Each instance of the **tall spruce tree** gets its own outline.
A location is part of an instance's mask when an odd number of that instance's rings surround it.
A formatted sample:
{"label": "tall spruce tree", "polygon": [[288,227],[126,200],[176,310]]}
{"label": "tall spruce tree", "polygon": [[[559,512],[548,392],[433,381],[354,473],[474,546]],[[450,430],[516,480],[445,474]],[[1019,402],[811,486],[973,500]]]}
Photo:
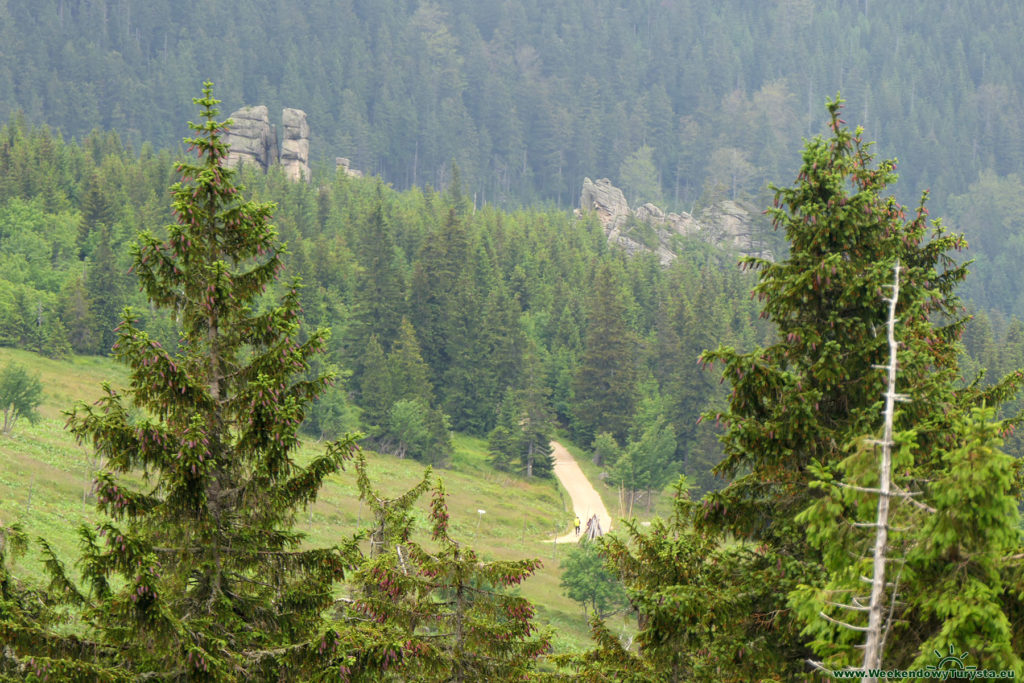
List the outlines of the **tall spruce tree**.
{"label": "tall spruce tree", "polygon": [[404,275],[393,237],[393,228],[385,215],[385,205],[382,188],[378,186],[373,210],[359,234],[357,249],[361,266],[356,273],[356,286],[353,292],[353,319],[350,327],[351,353],[356,359],[371,335],[376,335],[383,349],[387,352],[400,333],[400,327],[406,308]]}
{"label": "tall spruce tree", "polygon": [[[297,282],[277,304],[258,314],[253,310],[267,286],[277,278],[284,249],[269,221],[274,206],[243,201],[224,162],[227,151],[210,82],[197,100],[203,118],[187,141],[199,161],[176,165],[183,180],[172,187],[177,223],[167,226],[166,240],[144,232],[134,250],[134,268],[150,301],[179,315],[182,342],[177,353],[168,352],[138,327],[130,311],[118,329],[116,355],[131,367],[131,386],[123,393],[105,385],[105,396],[95,405],[78,404],[69,415],[68,426],[79,439],[91,442],[107,463],[97,482],[99,511],[108,517],[95,529],[83,526],[81,567],[89,590],[76,589],[51,553],[53,581],[80,608],[84,621],[75,637],[51,634],[14,653],[28,665],[60,680],[152,679],[229,681],[335,679],[349,670],[342,634],[327,627],[322,615],[333,602],[332,585],[341,578],[350,554],[337,548],[307,549],[292,524],[297,511],[315,500],[324,477],[339,469],[354,447],[350,437],[332,443],[303,468],[293,460],[298,430],[309,404],[331,381],[328,376],[297,380],[324,346],[328,332],[318,328],[303,345],[296,342],[299,316]],[[96,645],[72,647],[83,634]]]}
{"label": "tall spruce tree", "polygon": [[554,422],[550,407],[550,389],[543,383],[542,370],[533,345],[528,343],[527,350],[523,358],[522,388],[519,393],[522,410],[522,417],[520,423],[524,439],[523,470],[527,476],[552,477],[554,468],[553,450],[550,443]]}
{"label": "tall spruce tree", "polygon": [[573,426],[581,442],[590,443],[599,431],[608,431],[624,443],[636,405],[638,376],[636,356],[637,344],[636,335],[627,327],[626,312],[616,271],[609,262],[603,262],[594,273],[592,293],[588,302],[586,333],[582,358],[573,382],[576,404],[573,410]]}
{"label": "tall spruce tree", "polygon": [[[817,480],[811,484],[826,493],[796,518],[806,527],[809,541],[821,550],[827,579],[821,584],[800,586],[789,598],[822,660],[811,663],[822,670],[921,668],[933,662],[933,653],[954,649],[971,655],[971,664],[979,668],[1022,672],[1023,661],[1014,654],[1013,612],[1022,606],[1013,596],[1020,577],[1013,558],[1022,548],[1011,457],[999,451],[1001,425],[994,421],[992,407],[976,408],[958,425],[953,446],[944,448],[941,471],[917,451],[917,429],[893,434],[897,400],[914,400],[896,392],[899,366],[929,365],[919,357],[927,348],[919,337],[897,334],[895,314],[899,293],[899,265],[895,265],[892,295],[887,299],[890,315],[887,328],[890,352],[882,439],[864,439],[853,447],[851,455],[832,467],[817,463],[811,467]],[[926,479],[917,463],[922,460],[932,466]],[[871,575],[869,594],[864,578]]]}
{"label": "tall spruce tree", "polygon": [[715,532],[726,531],[759,543],[759,552],[787,569],[773,587],[779,602],[765,626],[777,635],[760,658],[794,674],[804,666],[799,624],[782,599],[801,582],[816,583],[824,568],[819,550],[809,546],[799,515],[819,495],[809,485],[813,471],[842,461],[848,445],[878,429],[878,408],[887,378],[878,368],[887,361],[888,347],[884,332],[887,313],[879,297],[890,283],[893,260],[898,259],[903,271],[898,316],[904,332],[901,342],[915,352],[901,373],[901,391],[914,397],[898,415],[897,430],[915,429],[918,444],[908,480],[914,489],[927,486],[944,472],[943,454],[957,445],[957,432],[971,406],[1003,400],[1015,392],[1021,377],[1014,375],[985,390],[956,390],[958,341],[964,322],[954,289],[968,273],[948,252],[965,247],[962,236],[945,233],[939,221],[929,224],[924,198],[911,216],[884,191],[895,179],[894,160],[875,164],[859,128],[851,132],[840,118],[841,100],[829,101],[831,137],[808,142],[797,181],[792,187],[776,188],[772,216],[775,226],[784,230],[790,245],[789,257],[776,263],[750,258],[745,263],[761,271],[754,291],[764,302],[764,315],[776,325],[778,342],[743,355],[726,346],[703,356],[704,361],[724,363],[724,376],[732,387],[727,411],[713,416],[728,425],[722,440],[726,458],[717,471],[733,481],[706,501],[701,525]]}
{"label": "tall spruce tree", "polygon": [[79,252],[79,258],[84,259],[91,251],[90,239],[93,234],[104,227],[111,228],[116,220],[116,209],[109,197],[100,172],[97,168],[86,180],[81,201],[81,219],[78,229],[76,242]]}
{"label": "tall spruce tree", "polygon": [[116,328],[120,320],[120,314],[126,298],[123,272],[119,269],[117,256],[113,249],[110,228],[101,225],[99,242],[85,275],[85,286],[89,299],[90,312],[95,326],[95,335],[90,353],[104,355],[109,354],[117,338]]}
{"label": "tall spruce tree", "polygon": [[[965,245],[962,237],[945,233],[940,223],[929,224],[923,201],[908,220],[904,208],[882,194],[895,177],[893,161],[875,165],[859,129],[852,133],[839,118],[840,101],[829,102],[832,136],[807,142],[796,184],[777,189],[772,216],[776,227],[784,230],[790,245],[788,258],[775,263],[753,258],[744,261],[761,272],[754,290],[764,302],[763,315],[776,326],[776,343],[744,354],[725,346],[701,356],[704,362],[721,362],[731,390],[726,411],[704,415],[727,426],[721,440],[726,457],[717,470],[730,484],[695,506],[677,494],[677,515],[665,529],[631,530],[631,543],[611,542],[606,546],[640,613],[640,656],[665,680],[678,681],[706,677],[722,680],[794,679],[807,673],[813,655],[800,618],[786,598],[800,584],[821,585],[826,569],[819,546],[808,542],[803,511],[821,496],[810,482],[845,459],[848,446],[875,432],[886,377],[878,368],[887,359],[886,314],[879,297],[891,280],[893,260],[898,258],[904,272],[898,314],[905,331],[902,342],[913,351],[902,373],[900,391],[914,397],[898,415],[897,430],[915,430],[916,447],[904,478],[915,491],[970,477],[956,468],[989,445],[964,426],[973,406],[997,403],[1014,394],[1020,382],[1019,372],[986,389],[956,388],[960,305],[953,291],[967,271],[947,253]],[[973,606],[955,600],[955,590],[942,591],[951,601],[918,602],[919,608],[906,613],[899,647],[914,654],[954,628],[957,614],[977,614],[993,605],[987,597]],[[916,556],[919,572],[932,560],[943,560],[928,569],[934,583],[941,575],[955,589],[956,557],[948,531]],[[992,576],[1000,562],[1007,577],[1017,570],[989,554],[1007,551],[1005,525],[997,525],[993,543],[977,561],[991,591],[1000,592]],[[595,660],[621,667],[628,657],[604,640],[583,671],[593,673]],[[995,470],[975,473],[979,480],[1006,483]],[[842,515],[842,505],[830,505],[826,512]],[[1021,614],[1014,597],[1007,613]]]}

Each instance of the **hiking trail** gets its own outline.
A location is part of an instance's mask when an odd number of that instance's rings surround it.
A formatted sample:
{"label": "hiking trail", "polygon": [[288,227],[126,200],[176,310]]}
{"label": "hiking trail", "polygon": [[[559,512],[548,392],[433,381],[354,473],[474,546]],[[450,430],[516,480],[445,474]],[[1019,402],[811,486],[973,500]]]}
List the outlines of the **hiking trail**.
{"label": "hiking trail", "polygon": [[551,440],[552,454],[554,461],[554,474],[569,493],[574,513],[581,521],[581,534],[579,538],[571,528],[569,533],[554,539],[554,543],[570,543],[578,541],[586,527],[587,520],[594,515],[598,515],[602,531],[606,534],[611,528],[612,520],[600,496],[567,449],[562,444]]}

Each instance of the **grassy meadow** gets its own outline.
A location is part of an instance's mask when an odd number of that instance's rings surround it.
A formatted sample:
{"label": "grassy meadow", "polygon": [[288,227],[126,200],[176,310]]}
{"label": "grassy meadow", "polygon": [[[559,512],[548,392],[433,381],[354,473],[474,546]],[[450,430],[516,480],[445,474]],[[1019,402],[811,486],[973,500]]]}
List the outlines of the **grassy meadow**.
{"label": "grassy meadow", "polygon": [[[96,464],[89,447],[78,445],[64,427],[62,411],[70,409],[77,400],[91,401],[101,397],[103,381],[121,388],[129,383],[126,369],[110,359],[80,356],[59,361],[22,351],[0,347],[0,368],[13,360],[40,377],[45,391],[38,422],[19,421],[9,436],[0,436],[0,524],[21,522],[31,538],[44,537],[76,577],[77,527],[98,519],[91,487]],[[554,480],[527,481],[492,469],[487,463],[486,442],[463,435],[454,436],[455,454],[449,469],[434,470],[433,479],[442,478],[447,489],[453,534],[487,559],[542,558],[544,567],[518,589],[537,607],[541,624],[551,625],[556,652],[586,648],[589,629],[580,606],[561,594],[559,560],[569,548],[545,541],[568,530],[572,517],[568,496]],[[300,516],[298,524],[312,546],[332,545],[368,524],[369,510],[359,502],[354,470],[350,468],[328,479],[317,502]],[[424,466],[414,461],[367,452],[371,481],[387,495],[405,491],[421,478]],[[15,576],[39,581],[44,575],[37,551],[17,561]],[[418,521],[425,540],[429,493],[418,502]],[[320,446],[308,439],[296,457],[300,462],[312,456]],[[610,621],[612,628],[628,628],[621,617]],[[617,508],[606,495],[606,504],[615,517]],[[612,489],[599,483],[603,496]]]}

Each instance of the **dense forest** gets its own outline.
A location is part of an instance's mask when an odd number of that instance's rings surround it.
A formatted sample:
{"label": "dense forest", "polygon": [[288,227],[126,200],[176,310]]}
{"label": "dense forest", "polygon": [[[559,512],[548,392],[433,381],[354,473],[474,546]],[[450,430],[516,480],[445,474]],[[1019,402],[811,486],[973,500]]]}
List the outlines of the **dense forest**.
{"label": "dense forest", "polygon": [[[863,664],[921,668],[946,647],[963,647],[990,671],[1021,669],[1019,471],[1013,434],[1024,337],[1014,319],[997,347],[992,316],[966,317],[954,290],[969,272],[955,257],[964,239],[884,196],[895,172],[839,120],[839,103],[830,103],[832,137],[809,141],[795,185],[777,189],[770,216],[790,244],[784,260],[743,259],[694,241],[666,268],[651,254],[626,255],[610,247],[595,216],[473,207],[454,170],[447,191],[394,191],[375,179],[338,174],[309,183],[288,181],[281,170],[241,172],[256,202],[240,198],[208,86],[191,143],[199,162],[177,162],[169,210],[163,207],[170,154],[129,154],[115,133],[94,133],[74,144],[17,120],[2,129],[3,342],[49,355],[112,352],[131,368],[131,386],[68,412],[68,428],[106,460],[96,482],[100,525],[81,527],[81,585],[40,538],[51,585],[43,589],[16,580],[10,561],[28,542],[21,524],[0,526],[0,675],[45,680],[126,679],[142,673],[186,679],[501,680],[571,676],[594,680],[738,680],[857,668],[865,632],[873,648]],[[486,562],[450,534],[444,487],[437,483],[430,499],[428,546],[414,535],[411,506],[429,488],[428,475],[405,495],[390,500],[375,490],[348,429],[364,428],[368,445],[444,467],[451,428],[487,436],[493,466],[531,478],[550,474],[547,440],[557,423],[593,450],[611,482],[648,499],[676,477],[672,517],[598,541],[599,551],[638,615],[637,649],[626,649],[597,615],[592,651],[537,660],[551,649],[529,603],[508,590],[535,572],[538,560]],[[322,549],[304,547],[293,521],[331,473],[355,460],[360,495],[374,513],[373,531]],[[911,399],[876,440],[883,356]],[[300,467],[290,456],[301,430],[329,439],[322,454]],[[880,477],[893,480],[892,515],[870,524]],[[874,443],[898,450],[890,467],[879,474]],[[965,383],[983,363],[993,363],[996,377]],[[870,606],[859,581],[874,560]],[[724,367],[719,388],[705,364]],[[885,609],[898,620],[865,620]],[[902,583],[885,582],[886,563]],[[693,481],[708,494],[694,503]],[[958,342],[966,329],[973,357]],[[1012,416],[995,422],[997,405]],[[56,626],[71,614],[71,632]]]}
{"label": "dense forest", "polygon": [[[495,438],[495,462],[502,468],[542,475],[551,470],[547,457],[529,458],[560,423],[587,446],[602,432],[612,437],[600,460],[610,467],[621,452],[643,453],[648,462],[629,472],[626,488],[661,489],[676,471],[688,472],[704,489],[715,486],[708,470],[718,456],[712,427],[696,425],[699,414],[724,396],[714,377],[695,366],[699,352],[723,342],[747,349],[770,334],[746,293],[753,281],[734,267],[737,256],[694,240],[668,269],[652,254],[630,258],[608,245],[598,221],[555,211],[474,209],[457,183],[443,194],[415,189],[400,193],[375,180],[338,176],[309,184],[288,182],[278,170],[265,175],[248,169],[242,178],[255,196],[277,202],[275,222],[291,253],[282,257],[289,273],[304,280],[299,295],[305,322],[333,330],[324,363],[348,375],[313,410],[305,427],[311,435],[333,437],[358,426],[379,448],[443,465],[447,428]],[[91,134],[80,143],[64,143],[46,129],[15,122],[0,129],[0,283],[0,343],[50,354],[109,354],[124,305],[136,307],[142,327],[170,349],[178,342],[172,320],[149,307],[128,273],[131,245],[139,232],[172,221],[165,197],[172,160],[167,152],[130,154],[114,133]],[[654,454],[640,444],[649,430],[671,432],[671,447]]]}
{"label": "dense forest", "polygon": [[[1020,159],[1020,60],[1010,51],[1023,20],[1006,4],[802,0],[698,2],[473,2],[145,3],[128,0],[0,2],[0,344],[54,358],[113,356],[129,368],[131,382],[66,413],[69,432],[95,451],[97,527],[83,527],[75,573],[39,538],[49,586],[21,581],[14,561],[29,542],[23,525],[0,521],[0,680],[633,680],[792,680],[861,667],[926,669],[939,653],[964,652],[978,668],[1024,674],[1024,547],[1020,514],[1024,475],[1024,289],[1014,275],[1024,253],[1024,172]],[[668,518],[629,522],[569,557],[616,596],[591,597],[593,648],[552,654],[550,636],[515,587],[538,571],[538,559],[490,561],[452,533],[445,489],[430,473],[450,467],[459,433],[485,442],[488,471],[518,482],[552,478],[551,438],[571,438],[631,509],[659,505]],[[687,211],[732,198],[773,225],[772,257],[748,256],[679,235],[671,262],[613,246],[598,214],[575,206],[584,176],[613,178],[631,199]],[[304,108],[313,128],[313,177],[296,183],[279,167],[226,169],[226,112],[246,104]],[[352,466],[371,526],[326,548],[310,548],[295,522],[335,471]],[[367,474],[363,448],[432,467],[406,494],[388,499]],[[635,615],[635,638],[613,634],[601,606],[616,602]],[[0,394],[39,391],[22,367],[0,368]],[[303,440],[323,447],[301,466],[293,454]],[[361,178],[335,168],[334,155],[350,157]]]}
{"label": "dense forest", "polygon": [[1015,5],[997,1],[881,4],[875,1],[747,0],[658,2],[594,0],[559,3],[461,0],[276,3],[265,0],[208,3],[119,0],[43,0],[0,4],[0,121],[18,111],[80,140],[94,128],[117,130],[136,151],[147,141],[162,149],[177,144],[196,82],[213,77],[229,111],[244,105],[302,108],[311,117],[313,158],[332,164],[336,155],[400,188],[449,185],[452,159],[458,162],[467,196],[478,205],[574,204],[584,177],[607,177],[648,199],[688,210],[723,193],[764,198],[764,185],[793,173],[801,138],[821,132],[820,105],[841,90],[850,114],[878,141],[881,155],[900,157],[900,200],[912,204],[921,190],[931,189],[935,211],[968,235],[977,264],[964,296],[1008,314],[1024,315],[1024,292],[1007,267],[1024,257],[1021,244],[1021,141],[1022,67],[1014,49],[1023,23]]}
{"label": "dense forest", "polygon": [[[279,171],[265,175],[248,169],[242,178],[256,196],[277,202],[276,224],[291,253],[284,258],[291,274],[301,277],[304,319],[333,329],[327,363],[348,373],[345,383],[320,401],[306,428],[316,436],[334,436],[359,425],[380,447],[443,463],[445,425],[485,437],[499,426],[510,431],[526,410],[545,435],[557,424],[569,427],[580,442],[589,445],[604,431],[628,451],[663,414],[675,435],[671,460],[708,490],[715,485],[707,470],[719,455],[711,427],[696,424],[697,415],[725,396],[715,379],[692,362],[701,351],[725,343],[748,349],[772,334],[746,293],[753,281],[735,268],[737,256],[691,240],[668,269],[652,254],[629,257],[608,245],[596,218],[574,218],[560,211],[475,209],[458,182],[441,194],[428,189],[397,192],[374,179],[327,177],[310,184],[288,182]],[[0,129],[0,335],[0,343],[59,356],[66,353],[109,354],[123,306],[135,305],[146,329],[168,346],[177,343],[170,319],[150,310],[131,279],[129,247],[139,232],[171,221],[166,195],[173,163],[169,152],[129,152],[116,133],[92,133],[79,142],[65,142],[44,127],[33,127],[19,119]],[[981,309],[967,328],[964,377],[987,367],[990,378],[1016,368],[1024,357],[1024,325],[998,311]],[[600,373],[610,365],[629,370],[608,382]],[[658,489],[672,474],[653,461],[644,470],[664,472]],[[526,433],[509,448],[534,450]],[[526,464],[507,454],[500,459],[511,470]]]}

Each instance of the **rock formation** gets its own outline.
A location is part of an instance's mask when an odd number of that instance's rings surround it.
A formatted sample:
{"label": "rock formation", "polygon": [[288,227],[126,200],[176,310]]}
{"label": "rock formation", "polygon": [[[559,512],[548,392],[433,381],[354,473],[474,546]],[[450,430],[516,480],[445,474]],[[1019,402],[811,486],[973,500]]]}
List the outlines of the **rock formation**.
{"label": "rock formation", "polygon": [[311,176],[309,162],[310,130],[305,111],[286,107],[282,113],[283,144],[279,152],[277,130],[270,122],[266,105],[244,107],[231,114],[232,123],[224,140],[229,147],[227,165],[233,168],[250,165],[265,171],[274,164],[280,163],[287,177],[294,181],[304,179],[308,182]]}
{"label": "rock formation", "polygon": [[631,211],[622,192],[607,179],[592,180],[585,177],[580,200],[580,211],[595,211],[610,243],[617,244],[631,254],[646,250],[655,252],[665,266],[676,258],[673,242],[677,236],[695,237],[718,247],[733,249],[742,253],[772,259],[773,255],[764,246],[759,238],[753,215],[735,201],[726,200],[705,208],[698,219],[687,213],[666,213],[654,204],[647,203]]}
{"label": "rock formation", "polygon": [[723,200],[703,209],[700,215],[699,224],[703,227],[705,240],[714,244],[727,246],[744,253],[772,259],[773,255],[766,250],[758,233],[758,229],[754,224],[754,218],[749,211],[735,201]]}
{"label": "rock formation", "polygon": [[336,157],[336,171],[343,171],[348,177],[362,177],[363,173],[356,169],[350,168],[350,159],[343,157]]}
{"label": "rock formation", "polygon": [[304,179],[308,182],[311,176],[311,170],[309,164],[309,144],[310,130],[304,111],[292,108],[285,108],[282,115],[283,143],[280,158],[282,166],[287,176],[294,181]]}
{"label": "rock formation", "polygon": [[267,106],[262,105],[253,107],[244,107],[232,113],[230,117],[233,122],[225,138],[225,142],[229,147],[227,165],[233,169],[245,165],[253,165],[265,171],[270,165],[277,162],[278,158],[276,130],[270,125]]}
{"label": "rock formation", "polygon": [[605,178],[593,181],[589,178],[584,178],[580,201],[580,208],[585,211],[594,210],[606,231],[610,231],[620,228],[626,221],[630,213],[629,207],[622,191],[613,185],[609,179]]}

